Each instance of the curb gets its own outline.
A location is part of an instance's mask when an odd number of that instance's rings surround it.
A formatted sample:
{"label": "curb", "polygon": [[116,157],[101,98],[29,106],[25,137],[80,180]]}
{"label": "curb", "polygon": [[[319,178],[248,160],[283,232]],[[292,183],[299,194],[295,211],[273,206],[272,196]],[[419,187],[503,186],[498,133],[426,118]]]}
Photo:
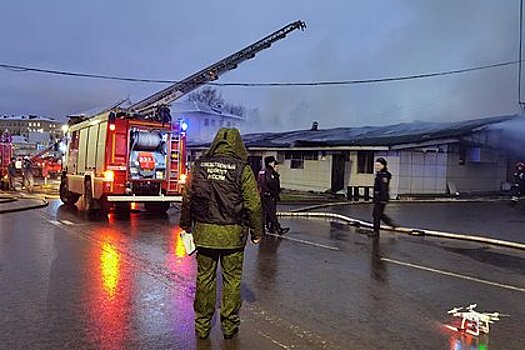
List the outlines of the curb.
{"label": "curb", "polygon": [[[482,236],[461,234],[446,232],[432,230],[403,227],[399,227],[393,228],[389,226],[381,226],[381,229],[396,232],[402,233],[413,236],[426,236],[450,239],[461,240],[494,245],[514,249],[525,250],[525,244],[509,241],[494,239]],[[339,220],[352,226],[372,228],[374,226],[369,222],[351,218],[340,214],[319,212],[301,212],[295,211],[293,212],[280,212],[276,215],[283,217],[304,217],[308,218],[313,217],[333,219]]]}
{"label": "curb", "polygon": [[[9,202],[12,202],[26,199],[39,200],[43,203],[38,204],[21,207],[15,208],[4,209],[0,209],[0,214],[10,213],[29,210],[42,208],[48,206],[50,202],[45,199],[40,198],[16,198],[12,197],[14,198]],[[0,205],[2,204],[1,202]]]}
{"label": "curb", "polygon": [[15,197],[10,198],[4,197],[0,197],[0,204],[10,203],[13,202],[17,201],[17,198]]}

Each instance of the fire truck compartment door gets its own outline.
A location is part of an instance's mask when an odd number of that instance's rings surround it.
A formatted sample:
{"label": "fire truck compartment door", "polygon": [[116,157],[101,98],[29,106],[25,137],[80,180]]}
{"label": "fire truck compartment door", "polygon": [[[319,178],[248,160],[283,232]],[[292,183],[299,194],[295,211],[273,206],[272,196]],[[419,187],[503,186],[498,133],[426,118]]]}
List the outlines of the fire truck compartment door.
{"label": "fire truck compartment door", "polygon": [[182,196],[108,196],[107,199],[110,202],[182,202]]}

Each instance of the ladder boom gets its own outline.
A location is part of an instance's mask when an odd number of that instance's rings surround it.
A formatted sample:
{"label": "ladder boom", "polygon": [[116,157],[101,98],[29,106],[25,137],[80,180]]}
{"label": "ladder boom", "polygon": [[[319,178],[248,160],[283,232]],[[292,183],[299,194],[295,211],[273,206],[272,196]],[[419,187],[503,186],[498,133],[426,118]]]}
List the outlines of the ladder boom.
{"label": "ladder boom", "polygon": [[295,21],[260,40],[221,60],[182,80],[130,106],[131,110],[137,113],[144,114],[154,113],[160,106],[168,105],[177,99],[205,84],[211,81],[217,80],[219,76],[227,72],[236,68],[241,63],[254,57],[256,53],[267,49],[275,42],[285,38],[287,34],[297,29],[303,30],[306,26],[304,22],[300,21]]}

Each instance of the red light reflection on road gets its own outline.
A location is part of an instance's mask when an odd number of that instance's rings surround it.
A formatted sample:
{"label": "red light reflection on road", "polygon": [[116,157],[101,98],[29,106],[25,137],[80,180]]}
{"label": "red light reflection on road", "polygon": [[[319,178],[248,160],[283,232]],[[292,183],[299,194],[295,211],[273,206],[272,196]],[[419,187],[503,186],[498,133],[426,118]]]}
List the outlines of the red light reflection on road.
{"label": "red light reflection on road", "polygon": [[177,273],[185,278],[193,279],[195,274],[195,262],[193,258],[187,255],[180,235],[181,229],[178,227],[172,230],[169,245],[169,253],[167,257],[167,262],[166,264],[169,270]]}
{"label": "red light reflection on road", "polygon": [[[175,275],[179,276],[185,281],[179,281],[191,289],[194,287],[196,268],[194,256],[187,256],[180,234],[181,229],[177,227],[171,230],[169,244],[169,248],[166,260],[166,268]],[[194,332],[193,326],[194,314],[192,305],[193,303],[193,295],[190,296],[185,293],[178,292],[172,299],[172,314],[177,316],[172,320],[173,334],[177,335],[179,338],[184,339]]]}
{"label": "red light reflection on road", "polygon": [[107,241],[102,244],[102,250],[100,258],[100,268],[101,272],[102,284],[110,299],[113,299],[118,285],[120,274],[120,259],[119,254],[114,245],[111,242]]}
{"label": "red light reflection on road", "polygon": [[130,310],[131,286],[129,285],[130,265],[123,262],[119,239],[118,229],[106,226],[94,229],[92,233],[102,241],[98,244],[94,245],[90,255],[91,287],[89,291],[87,312],[95,330],[89,333],[93,336],[92,341],[99,349],[117,349],[124,348],[129,320]]}
{"label": "red light reflection on road", "polygon": [[445,325],[447,332],[451,333],[449,340],[449,350],[488,350],[488,336],[483,334],[477,337],[468,334],[461,331],[453,330],[456,325]]}

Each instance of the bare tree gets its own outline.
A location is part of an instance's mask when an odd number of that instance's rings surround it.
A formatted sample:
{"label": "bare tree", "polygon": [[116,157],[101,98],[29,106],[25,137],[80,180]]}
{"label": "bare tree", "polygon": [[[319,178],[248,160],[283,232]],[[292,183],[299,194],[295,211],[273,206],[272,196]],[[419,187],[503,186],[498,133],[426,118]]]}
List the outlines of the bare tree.
{"label": "bare tree", "polygon": [[225,100],[223,98],[221,93],[216,89],[212,87],[206,86],[199,90],[188,95],[188,100],[194,102],[200,103],[210,107],[211,108],[218,108],[222,109],[225,104]]}

